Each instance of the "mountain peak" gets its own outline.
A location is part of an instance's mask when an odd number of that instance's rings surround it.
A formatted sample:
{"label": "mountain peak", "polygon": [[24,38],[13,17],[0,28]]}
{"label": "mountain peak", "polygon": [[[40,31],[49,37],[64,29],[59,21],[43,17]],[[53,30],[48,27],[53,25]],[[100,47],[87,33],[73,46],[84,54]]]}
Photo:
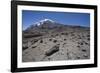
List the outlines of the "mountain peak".
{"label": "mountain peak", "polygon": [[29,27],[29,28],[26,29],[28,30],[35,29],[36,30],[37,29],[44,28],[48,29],[58,27],[63,26],[63,25],[54,21],[50,19],[42,19],[44,20],[39,20],[41,21],[37,22]]}
{"label": "mountain peak", "polygon": [[40,20],[39,22],[35,23],[39,26],[45,23],[54,23],[54,21],[50,19],[42,19],[44,20]]}
{"label": "mountain peak", "polygon": [[55,22],[53,20],[49,19],[45,19],[40,21],[41,22],[47,22],[45,21]]}

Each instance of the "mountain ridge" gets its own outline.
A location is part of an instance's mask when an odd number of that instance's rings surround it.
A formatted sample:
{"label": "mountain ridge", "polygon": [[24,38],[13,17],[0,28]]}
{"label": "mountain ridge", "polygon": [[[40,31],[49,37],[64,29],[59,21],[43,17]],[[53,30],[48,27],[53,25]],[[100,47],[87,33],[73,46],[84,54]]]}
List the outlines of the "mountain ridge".
{"label": "mountain ridge", "polygon": [[[64,24],[59,23],[54,21],[50,19],[45,19],[41,20],[31,25],[23,31],[28,31],[34,29],[34,30],[38,30],[42,28],[45,29],[50,29],[62,27],[62,28],[65,27],[74,27],[85,28],[85,26],[74,25]],[[88,28],[87,26],[86,28]]]}

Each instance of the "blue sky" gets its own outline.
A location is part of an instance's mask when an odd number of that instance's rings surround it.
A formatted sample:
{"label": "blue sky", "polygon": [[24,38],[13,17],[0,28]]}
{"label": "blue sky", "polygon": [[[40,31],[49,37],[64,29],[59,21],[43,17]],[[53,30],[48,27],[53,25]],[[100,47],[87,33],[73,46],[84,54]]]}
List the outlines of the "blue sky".
{"label": "blue sky", "polygon": [[81,26],[90,27],[90,14],[88,13],[82,13],[68,12],[58,12],[44,11],[37,11],[23,10],[22,13],[22,20],[23,30],[24,30],[31,25],[35,23],[40,21],[41,20],[46,19],[50,19],[56,22],[61,23],[67,25],[77,25]]}

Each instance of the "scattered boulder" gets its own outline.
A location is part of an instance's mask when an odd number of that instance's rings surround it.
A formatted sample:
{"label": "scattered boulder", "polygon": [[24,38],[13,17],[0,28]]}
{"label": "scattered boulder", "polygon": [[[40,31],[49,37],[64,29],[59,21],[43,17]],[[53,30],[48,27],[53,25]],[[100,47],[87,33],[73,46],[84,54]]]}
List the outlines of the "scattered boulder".
{"label": "scattered boulder", "polygon": [[55,43],[58,41],[56,40],[52,41]]}
{"label": "scattered boulder", "polygon": [[80,48],[79,44],[77,47]]}
{"label": "scattered boulder", "polygon": [[43,40],[40,40],[40,43],[43,43]]}
{"label": "scattered boulder", "polygon": [[61,33],[63,35],[66,33]]}
{"label": "scattered boulder", "polygon": [[68,35],[68,33],[65,33],[65,35]]}
{"label": "scattered boulder", "polygon": [[87,37],[90,37],[90,34],[88,34]]}
{"label": "scattered boulder", "polygon": [[88,51],[86,49],[82,49],[83,53],[84,52]]}
{"label": "scattered boulder", "polygon": [[87,38],[88,42],[90,39],[91,38]]}
{"label": "scattered boulder", "polygon": [[63,40],[66,41],[66,39]]}
{"label": "scattered boulder", "polygon": [[80,45],[83,45],[83,42],[81,42]]}
{"label": "scattered boulder", "polygon": [[82,57],[78,56],[75,58],[79,59]]}
{"label": "scattered boulder", "polygon": [[52,41],[52,39],[49,39],[49,41]]}
{"label": "scattered boulder", "polygon": [[38,39],[34,39],[34,43],[38,42]]}
{"label": "scattered boulder", "polygon": [[55,46],[45,52],[46,57],[47,56],[50,56],[55,53],[59,51],[59,45],[55,45]]}
{"label": "scattered boulder", "polygon": [[38,46],[34,46],[31,48],[36,48]]}
{"label": "scattered boulder", "polygon": [[86,54],[84,54],[83,57],[87,58],[89,56]]}

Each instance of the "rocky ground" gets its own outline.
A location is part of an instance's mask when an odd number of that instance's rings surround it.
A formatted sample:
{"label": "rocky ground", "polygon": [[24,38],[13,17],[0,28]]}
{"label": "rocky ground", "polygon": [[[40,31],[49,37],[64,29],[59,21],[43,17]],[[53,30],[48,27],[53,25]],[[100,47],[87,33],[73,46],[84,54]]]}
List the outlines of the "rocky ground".
{"label": "rocky ground", "polygon": [[47,29],[46,34],[40,35],[42,34],[35,34],[35,35],[34,37],[31,33],[31,37],[29,34],[25,34],[28,36],[23,35],[24,39],[23,37],[23,44],[22,59],[23,62],[30,62],[45,61],[51,61],[66,60],[76,60],[89,59],[90,57],[90,30],[89,28],[81,27],[64,27],[66,28],[55,29],[48,31]]}

